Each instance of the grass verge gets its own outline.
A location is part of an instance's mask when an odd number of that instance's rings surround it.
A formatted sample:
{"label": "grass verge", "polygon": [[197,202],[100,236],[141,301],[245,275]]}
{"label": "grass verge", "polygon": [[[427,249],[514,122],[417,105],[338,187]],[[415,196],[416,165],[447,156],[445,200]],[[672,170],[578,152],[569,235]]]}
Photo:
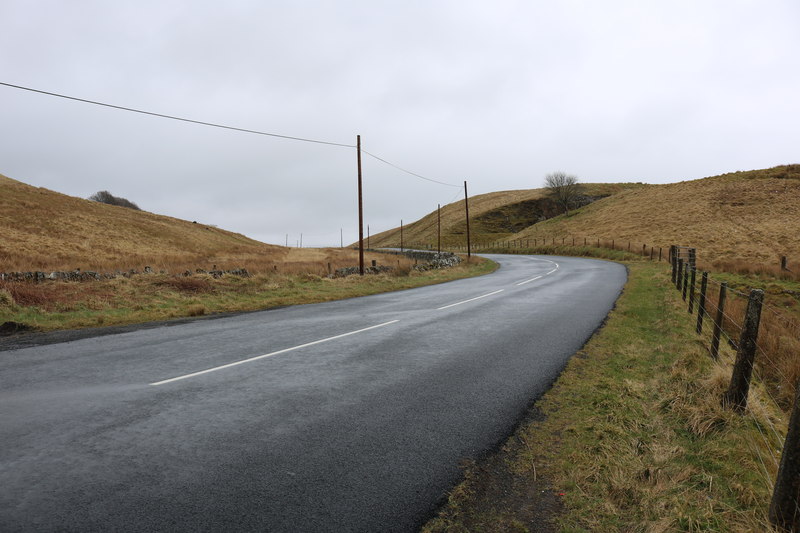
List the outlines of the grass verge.
{"label": "grass verge", "polygon": [[670,284],[667,270],[661,264],[629,263],[629,280],[606,324],[570,362],[551,390],[545,394],[503,448],[484,465],[468,467],[464,481],[454,489],[440,513],[422,529],[427,532],[496,531],[716,531],[735,532],[770,531],[766,515],[785,423],[782,414],[759,385],[751,391],[748,413],[743,417],[722,409],[719,400],[730,376],[732,353],[725,350],[718,364],[709,358],[705,342],[693,332],[694,322]]}
{"label": "grass verge", "polygon": [[418,272],[406,268],[390,274],[330,278],[310,273],[278,273],[256,274],[249,278],[227,276],[217,279],[203,274],[184,277],[161,274],[152,274],[94,282],[6,283],[5,289],[0,286],[0,324],[11,321],[39,331],[128,324],[218,313],[259,310],[284,306],[328,301],[424,286],[488,273],[497,268],[497,263],[476,257],[451,268]]}

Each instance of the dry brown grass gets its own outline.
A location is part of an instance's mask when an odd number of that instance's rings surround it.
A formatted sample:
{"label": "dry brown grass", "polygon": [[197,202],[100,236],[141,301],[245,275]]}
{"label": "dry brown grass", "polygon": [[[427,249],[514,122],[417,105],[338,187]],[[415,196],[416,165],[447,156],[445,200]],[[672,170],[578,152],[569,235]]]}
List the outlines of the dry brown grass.
{"label": "dry brown grass", "polygon": [[618,243],[630,241],[667,248],[671,243],[697,247],[699,259],[705,263],[719,265],[746,264],[755,270],[765,267],[774,268],[779,265],[781,256],[786,256],[796,265],[800,256],[800,181],[800,165],[789,165],[760,171],[741,172],[697,180],[622,191],[585,207],[568,217],[561,216],[535,225],[517,234],[515,238],[583,237],[609,239],[616,239]]}
{"label": "dry brown grass", "polygon": [[[787,412],[793,407],[795,386],[800,378],[800,322],[785,309],[778,309],[768,304],[762,308],[755,360],[755,372],[774,401]],[[723,321],[723,329],[727,336],[722,341],[727,343],[729,339],[738,344],[748,301],[745,295],[735,292],[729,292],[725,307],[725,315]],[[713,305],[709,309],[714,315],[719,292],[718,287],[712,286],[709,295]],[[707,320],[706,333],[712,329],[712,320]]]}
{"label": "dry brown grass", "polygon": [[0,271],[25,270],[71,270],[77,268],[99,271],[136,268],[140,269],[146,265],[158,269],[176,269],[190,265],[194,268],[203,265],[220,264],[234,258],[238,261],[262,261],[265,257],[283,253],[281,248],[261,243],[240,235],[207,225],[89,201],[30,186],[0,175],[0,229],[4,237],[0,242]]}
{"label": "dry brown grass", "polygon": [[[571,213],[535,224],[516,234],[473,234],[474,243],[497,239],[548,241],[571,241],[574,236],[578,243],[596,244],[597,238],[607,248],[614,239],[616,248],[621,249],[631,243],[632,251],[641,250],[642,245],[661,247],[665,252],[671,244],[694,246],[698,252],[699,265],[732,272],[769,273],[784,279],[798,279],[800,275],[800,176],[800,165],[786,165],[769,169],[733,173],[702,179],[662,185],[622,184],[587,184],[587,194],[609,196]],[[472,220],[501,206],[544,197],[545,189],[493,192],[470,198],[470,213]],[[462,200],[442,207],[442,239],[444,247],[464,244],[463,226],[464,202]],[[404,238],[407,244],[424,243],[435,245],[437,220],[434,212],[404,228]],[[371,246],[399,246],[399,227],[371,237]],[[788,256],[790,272],[780,272],[780,256]]]}
{"label": "dry brown grass", "polygon": [[[546,194],[545,189],[528,189],[493,192],[469,197],[470,218],[472,219],[508,204],[543,198]],[[441,207],[442,244],[448,246],[461,245],[464,241],[464,199]],[[425,244],[435,246],[437,241],[437,213],[435,210],[423,218],[404,227],[404,241],[411,246]],[[637,188],[643,185],[622,183],[618,184],[584,184],[586,194],[595,195],[611,195],[630,188]],[[370,247],[400,247],[400,232],[399,227],[371,236]],[[491,238],[500,237],[492,234]],[[480,237],[488,239],[489,235]]]}
{"label": "dry brown grass", "polygon": [[[179,273],[185,271],[245,268],[254,273],[266,272],[327,274],[329,264],[335,269],[359,264],[357,252],[349,249],[296,249],[266,244],[208,225],[85,200],[30,186],[0,175],[0,271],[46,271],[82,269],[103,272],[141,270],[146,266],[171,273]],[[368,254],[366,259],[397,266],[398,259],[376,254]],[[407,260],[399,259],[401,266],[408,266]]]}
{"label": "dry brown grass", "polygon": [[[282,306],[315,303],[428,285],[490,272],[496,266],[488,260],[475,258],[452,268],[420,272],[407,267],[375,275],[335,277],[304,271],[293,273],[269,271],[245,277],[227,275],[217,278],[201,273],[188,276],[158,273],[98,281],[50,281],[41,283],[0,281],[0,324],[10,321],[41,331],[134,323],[219,313],[267,309]],[[391,254],[378,264],[396,263],[397,257]]]}

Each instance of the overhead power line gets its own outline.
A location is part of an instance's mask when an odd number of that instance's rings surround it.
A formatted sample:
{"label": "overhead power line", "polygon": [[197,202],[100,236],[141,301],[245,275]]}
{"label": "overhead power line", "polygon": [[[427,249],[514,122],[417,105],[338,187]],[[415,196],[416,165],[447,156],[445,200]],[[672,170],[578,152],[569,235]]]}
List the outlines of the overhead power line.
{"label": "overhead power line", "polygon": [[[225,125],[159,113],[123,106],[106,103],[67,95],[27,87],[4,82],[0,82],[0,85],[31,92],[104,107],[184,122],[218,128],[272,137],[304,142],[351,148],[356,148],[356,145],[319,140],[273,133]],[[462,186],[437,180],[409,171],[363,149],[361,151],[379,161],[405,173],[424,180],[442,185],[459,188]]]}
{"label": "overhead power line", "polygon": [[463,186],[459,185],[453,184],[440,181],[430,178],[421,175],[410,171],[396,165],[382,158],[367,151],[362,148],[361,151],[377,160],[382,162],[396,169],[408,174],[427,181],[447,186],[460,188]]}
{"label": "overhead power line", "polygon": [[321,144],[351,148],[355,148],[355,145],[346,144],[292,136],[265,132],[219,124],[152,112],[133,108],[105,103],[71,96],[31,88],[2,82],[0,82],[0,85],[32,92],[61,98],[126,111],[184,122],[237,131],[254,134],[298,141]]}

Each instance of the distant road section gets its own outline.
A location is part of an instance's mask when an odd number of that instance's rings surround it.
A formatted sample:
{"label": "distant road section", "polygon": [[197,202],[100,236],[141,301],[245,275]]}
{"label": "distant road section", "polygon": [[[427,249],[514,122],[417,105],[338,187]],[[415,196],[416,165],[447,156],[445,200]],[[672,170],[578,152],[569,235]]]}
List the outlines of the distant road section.
{"label": "distant road section", "polygon": [[434,286],[328,303],[300,306],[4,352],[0,352],[0,531],[414,531],[430,516],[461,475],[459,463],[487,452],[507,437],[530,404],[548,388],[570,358],[602,323],[626,281],[626,267],[606,261],[548,256],[488,256],[503,265],[495,274]]}

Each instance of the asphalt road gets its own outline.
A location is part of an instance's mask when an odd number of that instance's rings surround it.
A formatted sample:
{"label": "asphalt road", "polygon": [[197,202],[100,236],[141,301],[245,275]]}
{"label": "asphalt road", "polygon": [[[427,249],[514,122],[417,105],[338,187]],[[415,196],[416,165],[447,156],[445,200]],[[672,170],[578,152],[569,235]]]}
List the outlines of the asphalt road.
{"label": "asphalt road", "polygon": [[547,389],[566,363],[600,325],[617,298],[626,278],[625,267],[611,262],[563,257],[491,256],[503,266],[495,274],[429,287],[322,304],[291,307],[220,319],[0,352],[0,531],[414,531],[430,516],[461,475],[460,462],[486,453],[508,436],[533,400]]}

